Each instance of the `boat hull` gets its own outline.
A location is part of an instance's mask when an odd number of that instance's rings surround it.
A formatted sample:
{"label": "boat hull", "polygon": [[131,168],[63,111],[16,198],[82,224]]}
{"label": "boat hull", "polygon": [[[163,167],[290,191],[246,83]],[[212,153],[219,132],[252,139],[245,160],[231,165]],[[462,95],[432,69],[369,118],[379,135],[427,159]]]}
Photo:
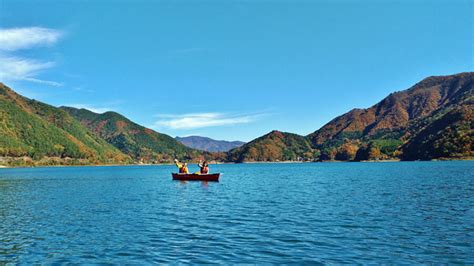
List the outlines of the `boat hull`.
{"label": "boat hull", "polygon": [[219,181],[220,173],[214,174],[181,174],[173,173],[172,176],[173,180],[190,181],[202,181],[217,182]]}

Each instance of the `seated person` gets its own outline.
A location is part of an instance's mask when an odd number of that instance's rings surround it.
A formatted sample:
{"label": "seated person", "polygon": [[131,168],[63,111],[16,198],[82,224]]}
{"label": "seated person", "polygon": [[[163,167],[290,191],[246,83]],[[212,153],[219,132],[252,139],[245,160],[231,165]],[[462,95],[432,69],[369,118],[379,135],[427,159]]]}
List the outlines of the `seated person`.
{"label": "seated person", "polygon": [[187,163],[180,163],[176,158],[174,161],[176,166],[178,167],[180,175],[181,174],[188,174],[189,172],[187,165]]}
{"label": "seated person", "polygon": [[198,166],[200,169],[200,174],[208,174],[209,172],[209,166],[207,162],[208,161],[204,161],[202,164],[200,160],[200,164],[199,162]]}

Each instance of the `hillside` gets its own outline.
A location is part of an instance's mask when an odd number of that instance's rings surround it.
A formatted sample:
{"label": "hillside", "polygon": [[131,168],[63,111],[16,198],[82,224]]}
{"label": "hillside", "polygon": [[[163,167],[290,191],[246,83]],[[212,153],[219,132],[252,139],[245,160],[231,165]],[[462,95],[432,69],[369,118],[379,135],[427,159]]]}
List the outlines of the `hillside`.
{"label": "hillside", "polygon": [[474,105],[470,104],[463,106],[458,106],[449,110],[444,110],[435,116],[429,118],[429,122],[423,120],[408,129],[415,132],[401,148],[401,159],[406,160],[423,160],[453,158],[460,158],[474,156]]}
{"label": "hillside", "polygon": [[175,158],[186,160],[200,158],[211,158],[211,154],[198,151],[185,146],[169,136],[141,126],[131,121],[125,117],[115,112],[106,112],[102,114],[98,114],[85,109],[79,109],[68,107],[61,107],[61,109],[67,112],[76,119],[84,126],[101,138],[136,160],[144,162],[171,162]]}
{"label": "hillside", "polygon": [[[355,109],[334,119],[317,131],[308,136],[314,148],[321,150],[321,159],[326,160],[336,159],[353,160],[401,158],[410,160],[419,159],[438,158],[438,155],[426,156],[403,156],[401,152],[413,149],[415,144],[414,139],[419,134],[432,134],[435,128],[428,125],[438,120],[433,116],[451,112],[450,110],[463,107],[472,110],[472,105],[468,104],[470,98],[472,102],[473,88],[473,73],[462,73],[457,75],[430,77],[425,79],[404,91],[393,93],[372,107],[365,109]],[[446,116],[443,123],[451,125],[461,121],[453,120],[451,116]],[[399,148],[406,142],[412,143],[402,150]],[[373,149],[372,157],[367,154],[369,149]],[[353,152],[362,148],[358,155]],[[366,149],[366,157],[362,149]],[[463,154],[469,157],[469,152]],[[416,149],[423,148],[416,145]],[[422,129],[426,133],[421,133]],[[446,157],[455,156],[453,154]]]}
{"label": "hillside", "polygon": [[131,159],[106,142],[89,131],[67,113],[55,107],[21,96],[0,82],[0,153],[3,163],[15,165],[54,164],[82,164],[125,163]]}
{"label": "hillside", "polygon": [[198,136],[189,136],[187,137],[176,137],[175,139],[183,144],[188,147],[200,150],[212,152],[226,152],[234,148],[240,147],[245,144],[245,142],[237,141],[233,141],[215,140],[210,138]]}
{"label": "hillside", "polygon": [[[474,72],[453,75],[430,77],[423,80],[407,90],[391,94],[375,105],[366,109],[355,109],[334,119],[315,132],[305,137],[286,133],[275,136],[274,132],[259,138],[237,149],[230,151],[228,159],[237,162],[248,161],[256,161],[281,160],[298,157],[320,161],[333,160],[350,161],[391,159],[414,160],[422,160],[452,158],[462,158],[474,156],[473,116],[474,96],[473,86]],[[292,156],[283,156],[282,153],[291,151]],[[308,142],[311,148],[305,148],[304,139]],[[300,140],[295,144],[294,139]]]}
{"label": "hillside", "polygon": [[[201,159],[237,162],[270,161],[320,161],[333,160],[350,161],[391,159],[414,160],[448,159],[453,158],[472,158],[474,154],[473,112],[474,108],[474,72],[446,76],[428,77],[407,90],[393,93],[372,107],[365,109],[355,109],[334,119],[315,132],[306,136],[274,131],[241,146],[233,149],[226,153],[201,151],[187,147],[171,137],[141,126],[114,112],[99,114],[87,110],[67,107],[58,108],[21,96],[0,82],[0,164],[16,165],[99,164],[121,164],[139,161],[149,163],[171,162],[175,157],[184,160],[196,160]],[[238,145],[242,143],[221,143],[201,137],[179,139],[202,150],[224,150],[225,145]]]}
{"label": "hillside", "polygon": [[305,158],[313,158],[313,151],[309,143],[305,137],[290,133],[275,131],[269,133],[246,144],[241,147],[229,151],[228,156],[228,161],[239,162],[270,161],[292,161],[301,160]]}

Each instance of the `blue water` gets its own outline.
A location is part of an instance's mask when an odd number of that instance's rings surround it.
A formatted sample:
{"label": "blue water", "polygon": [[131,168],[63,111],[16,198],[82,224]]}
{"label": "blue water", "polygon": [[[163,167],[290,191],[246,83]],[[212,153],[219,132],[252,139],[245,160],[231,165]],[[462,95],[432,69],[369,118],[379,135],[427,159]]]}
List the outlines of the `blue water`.
{"label": "blue water", "polygon": [[156,263],[162,262],[207,263],[300,263],[304,262],[337,263],[474,263],[474,162],[454,162],[348,163],[214,165],[210,170],[224,173],[219,183],[183,182],[171,180],[170,173],[176,169],[170,166],[86,167],[20,169],[0,169],[0,264],[7,262],[80,263]]}

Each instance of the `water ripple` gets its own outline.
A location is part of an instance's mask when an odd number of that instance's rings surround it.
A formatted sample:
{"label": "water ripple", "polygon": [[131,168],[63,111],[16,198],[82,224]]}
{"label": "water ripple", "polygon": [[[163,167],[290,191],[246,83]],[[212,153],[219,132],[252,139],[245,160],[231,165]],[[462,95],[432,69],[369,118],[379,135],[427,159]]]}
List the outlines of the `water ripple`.
{"label": "water ripple", "polygon": [[474,162],[418,162],[414,163],[276,164],[218,165],[212,169],[225,173],[220,183],[172,182],[169,175],[174,169],[170,166],[0,169],[0,263],[129,263],[133,264],[156,263],[306,263],[311,264],[340,263],[363,264],[376,262],[393,264],[434,263],[474,263]]}

